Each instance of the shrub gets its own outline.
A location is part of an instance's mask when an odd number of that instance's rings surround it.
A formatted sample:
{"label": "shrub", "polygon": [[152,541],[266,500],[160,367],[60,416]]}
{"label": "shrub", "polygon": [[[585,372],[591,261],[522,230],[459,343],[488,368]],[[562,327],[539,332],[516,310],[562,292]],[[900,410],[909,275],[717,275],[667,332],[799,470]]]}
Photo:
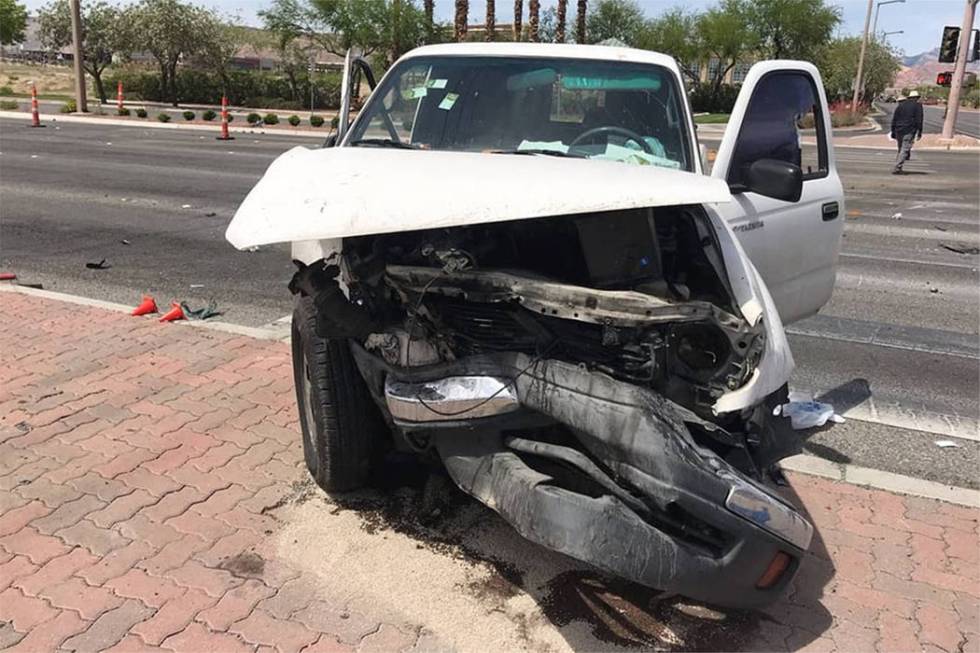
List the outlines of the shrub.
{"label": "shrub", "polygon": [[117,108],[117,114],[120,116],[129,116],[131,112],[129,108],[123,107],[121,108]]}
{"label": "shrub", "polygon": [[288,119],[289,124],[294,127],[298,126],[300,124],[301,120],[298,115],[291,115]]}
{"label": "shrub", "polygon": [[228,123],[231,123],[234,119],[234,115],[230,113],[228,113],[227,118]]}
{"label": "shrub", "polygon": [[195,119],[197,117],[196,116],[195,112],[189,110],[185,110],[182,114],[183,118],[187,121],[191,121]]}
{"label": "shrub", "polygon": [[337,129],[339,126],[339,116],[334,116],[331,120],[330,125],[332,129]]}
{"label": "shrub", "polygon": [[[183,67],[176,76],[177,99],[182,102],[219,105],[224,91],[230,104],[268,109],[302,109],[305,104],[304,99],[309,98],[311,80],[305,72],[298,77],[294,86],[284,75],[268,71],[229,71],[225,80],[215,73]],[[120,68],[105,77],[105,86],[113,89],[118,80],[123,82],[129,96],[145,100],[168,101],[170,97],[164,97],[159,73],[147,69],[131,68]],[[339,72],[332,71],[323,73],[315,73],[312,79],[316,108],[334,109],[339,106],[341,77]]]}
{"label": "shrub", "polygon": [[0,96],[9,96],[13,95],[13,90],[9,85],[0,86]]}
{"label": "shrub", "polygon": [[277,114],[271,113],[267,113],[263,118],[263,122],[267,125],[275,125],[279,123],[279,118]]}
{"label": "shrub", "polygon": [[731,113],[741,86],[722,84],[716,93],[710,83],[698,84],[691,89],[689,95],[692,111],[696,113]]}
{"label": "shrub", "polygon": [[138,118],[146,118],[148,114],[145,108],[139,108],[137,109],[136,110],[136,114]]}
{"label": "shrub", "polygon": [[171,116],[169,114],[165,113],[161,113],[157,115],[157,119],[159,122],[166,123],[170,121],[171,120]]}
{"label": "shrub", "polygon": [[322,127],[325,121],[323,117],[319,115],[312,114],[309,119],[310,123],[312,127],[317,128]]}
{"label": "shrub", "polygon": [[17,81],[21,78],[17,75],[8,75],[8,80],[11,81]]}
{"label": "shrub", "polygon": [[75,99],[71,99],[66,101],[60,109],[60,113],[73,113],[77,112],[77,104]]}
{"label": "shrub", "polygon": [[216,118],[217,114],[214,110],[209,109],[202,112],[202,119],[206,121],[212,121]]}
{"label": "shrub", "polygon": [[250,124],[256,124],[262,122],[262,116],[255,112],[250,112],[246,117],[246,121]]}
{"label": "shrub", "polygon": [[4,100],[0,102],[0,110],[10,111],[19,109],[19,105],[17,101],[13,100]]}

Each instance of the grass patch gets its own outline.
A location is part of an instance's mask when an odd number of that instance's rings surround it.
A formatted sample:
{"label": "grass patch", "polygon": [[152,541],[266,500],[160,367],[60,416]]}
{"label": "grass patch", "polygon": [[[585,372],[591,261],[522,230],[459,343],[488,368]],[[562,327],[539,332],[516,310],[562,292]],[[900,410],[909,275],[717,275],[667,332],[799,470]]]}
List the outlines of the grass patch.
{"label": "grass patch", "polygon": [[710,113],[706,114],[693,116],[696,124],[723,124],[728,122],[731,114],[725,113]]}

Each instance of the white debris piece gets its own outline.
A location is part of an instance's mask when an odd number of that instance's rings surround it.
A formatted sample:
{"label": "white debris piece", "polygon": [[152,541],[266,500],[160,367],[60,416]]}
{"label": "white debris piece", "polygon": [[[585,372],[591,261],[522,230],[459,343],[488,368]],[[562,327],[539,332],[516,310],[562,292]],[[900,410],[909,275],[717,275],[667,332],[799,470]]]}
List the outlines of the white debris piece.
{"label": "white debris piece", "polygon": [[183,204],[181,208],[186,209],[192,208],[190,204]]}
{"label": "white debris piece", "polygon": [[958,448],[959,446],[957,443],[951,440],[937,440],[933,443],[941,448]]}
{"label": "white debris piece", "polygon": [[894,219],[901,219],[903,216],[904,215],[900,212],[895,212],[891,217]]}
{"label": "white debris piece", "polygon": [[834,407],[830,404],[814,401],[810,395],[804,393],[792,392],[788,395],[789,402],[774,409],[773,414],[790,418],[792,429],[801,430],[822,426],[829,421],[836,423],[843,423],[845,419],[834,412]]}

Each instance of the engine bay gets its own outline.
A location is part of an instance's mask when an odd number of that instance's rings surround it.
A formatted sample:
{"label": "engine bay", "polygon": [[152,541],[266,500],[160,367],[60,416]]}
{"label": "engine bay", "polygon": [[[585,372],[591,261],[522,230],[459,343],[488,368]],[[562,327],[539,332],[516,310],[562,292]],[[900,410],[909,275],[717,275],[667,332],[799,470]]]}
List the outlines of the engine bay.
{"label": "engine bay", "polygon": [[[623,210],[462,227],[345,238],[340,264],[301,270],[294,283],[319,285],[318,313],[324,332],[352,337],[389,364],[404,368],[430,365],[493,352],[515,352],[574,363],[653,390],[706,418],[711,416],[711,405],[724,393],[745,384],[763,352],[765,335],[761,325],[749,326],[733,304],[716,238],[700,206]],[[346,286],[346,297],[338,290],[322,292],[338,274]]]}

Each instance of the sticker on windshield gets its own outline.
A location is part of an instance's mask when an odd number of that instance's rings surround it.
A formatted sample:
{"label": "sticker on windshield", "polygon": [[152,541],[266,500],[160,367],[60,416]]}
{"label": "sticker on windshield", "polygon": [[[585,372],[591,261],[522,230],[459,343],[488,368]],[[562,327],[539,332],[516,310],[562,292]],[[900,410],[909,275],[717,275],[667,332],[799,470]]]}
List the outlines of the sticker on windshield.
{"label": "sticker on windshield", "polygon": [[427,88],[423,86],[404,90],[400,93],[404,99],[409,100],[421,98],[427,96]]}
{"label": "sticker on windshield", "polygon": [[439,103],[438,108],[444,110],[448,111],[452,108],[459,97],[459,95],[455,93],[447,93],[441,102]]}
{"label": "sticker on windshield", "polygon": [[430,88],[437,89],[442,89],[446,88],[448,81],[447,79],[431,79],[427,81],[426,86]]}

